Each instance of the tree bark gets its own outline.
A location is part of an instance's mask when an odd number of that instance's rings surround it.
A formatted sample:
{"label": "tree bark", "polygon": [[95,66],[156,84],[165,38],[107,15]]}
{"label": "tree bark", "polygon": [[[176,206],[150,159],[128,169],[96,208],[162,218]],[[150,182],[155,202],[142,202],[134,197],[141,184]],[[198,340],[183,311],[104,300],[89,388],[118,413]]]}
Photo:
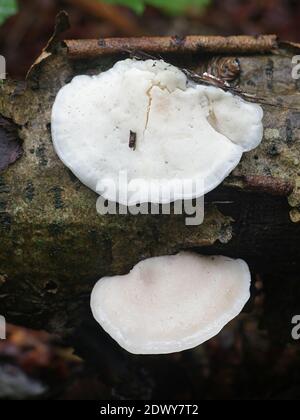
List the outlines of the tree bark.
{"label": "tree bark", "polygon": [[[43,328],[64,334],[73,330],[84,319],[89,308],[89,295],[94,284],[101,276],[125,273],[142,258],[173,253],[183,249],[193,249],[203,253],[217,253],[246,258],[254,274],[265,273],[269,296],[278,292],[278,282],[285,278],[285,294],[295,306],[298,297],[294,290],[295,283],[287,280],[299,272],[300,250],[299,243],[300,225],[293,222],[299,221],[300,195],[299,191],[300,179],[300,82],[292,78],[292,57],[297,46],[280,46],[273,38],[271,51],[247,51],[241,39],[240,51],[235,47],[235,55],[223,53],[222,57],[239,60],[241,71],[236,82],[244,92],[263,98],[265,135],[261,146],[254,151],[246,154],[238,167],[223,185],[206,197],[205,222],[200,226],[185,226],[185,216],[99,216],[96,212],[96,195],[77,180],[57,157],[52,146],[50,120],[52,104],[59,89],[78,74],[96,74],[109,68],[118,60],[126,57],[121,49],[110,54],[97,54],[87,59],[71,57],[66,43],[45,52],[32,69],[25,84],[6,81],[0,88],[0,116],[11,120],[18,126],[18,133],[23,142],[24,155],[0,175],[0,311],[8,320],[28,327]],[[162,52],[170,63],[199,72],[211,67],[212,60],[221,51],[207,53],[196,50],[187,54],[183,51],[171,54],[164,48]]]}

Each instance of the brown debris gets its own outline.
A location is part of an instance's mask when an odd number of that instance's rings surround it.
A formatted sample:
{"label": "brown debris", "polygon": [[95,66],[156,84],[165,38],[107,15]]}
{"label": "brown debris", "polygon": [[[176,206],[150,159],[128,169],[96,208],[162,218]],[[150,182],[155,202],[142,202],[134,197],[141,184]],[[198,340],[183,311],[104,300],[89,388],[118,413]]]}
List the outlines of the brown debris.
{"label": "brown debris", "polygon": [[282,179],[275,178],[270,176],[245,176],[242,178],[243,186],[247,189],[257,192],[265,193],[276,196],[281,196],[286,197],[290,195],[295,187],[289,181]]}
{"label": "brown debris", "polygon": [[65,11],[61,11],[56,17],[55,24],[54,33],[53,33],[44,50],[44,51],[49,52],[54,52],[55,49],[59,40],[59,36],[70,28],[69,16],[68,15]]}
{"label": "brown debris", "polygon": [[231,82],[238,78],[241,70],[239,61],[237,58],[227,57],[214,57],[209,61],[207,68],[207,73],[217,77],[228,82]]}
{"label": "brown debris", "polygon": [[127,50],[131,50],[144,51],[150,53],[187,53],[242,54],[247,53],[251,54],[269,52],[277,48],[277,38],[275,35],[257,36],[232,36],[228,37],[214,36],[188,36],[184,38],[172,37],[151,37],[129,38],[110,38],[98,40],[65,40],[68,51],[69,57],[73,59],[77,59],[94,58],[101,55],[119,54]]}
{"label": "brown debris", "polygon": [[[0,398],[19,399],[23,399],[35,394],[41,394],[50,388],[59,389],[64,381],[68,380],[74,372],[74,368],[81,365],[81,360],[73,354],[73,350],[62,346],[60,342],[53,336],[43,331],[36,331],[8,324],[6,329],[7,331],[7,340],[0,340]],[[6,381],[9,381],[10,386],[7,390]]]}
{"label": "brown debris", "polygon": [[291,42],[285,41],[280,41],[279,44],[279,46],[292,51],[300,53],[300,43]]}
{"label": "brown debris", "polygon": [[130,148],[134,150],[136,150],[136,148],[137,134],[135,132],[131,131],[130,130],[129,144],[129,148]]}
{"label": "brown debris", "polygon": [[56,370],[59,376],[65,377],[67,372],[63,369],[61,369],[61,362],[63,361],[77,364],[80,360],[69,351],[63,351],[56,338],[46,332],[32,330],[8,324],[7,327],[7,339],[0,342],[0,361],[6,360],[8,362],[18,366],[19,367],[28,374],[33,375],[40,371],[41,369]]}
{"label": "brown debris", "polygon": [[54,52],[59,40],[60,35],[66,31],[70,28],[70,24],[68,15],[65,11],[61,11],[56,17],[54,31],[46,46],[30,68],[26,76],[26,79],[32,79],[39,68],[42,62],[48,58]]}
{"label": "brown debris", "polygon": [[0,172],[4,171],[8,166],[12,164],[22,156],[23,150],[19,139],[17,127],[13,122],[5,118],[0,115]]}

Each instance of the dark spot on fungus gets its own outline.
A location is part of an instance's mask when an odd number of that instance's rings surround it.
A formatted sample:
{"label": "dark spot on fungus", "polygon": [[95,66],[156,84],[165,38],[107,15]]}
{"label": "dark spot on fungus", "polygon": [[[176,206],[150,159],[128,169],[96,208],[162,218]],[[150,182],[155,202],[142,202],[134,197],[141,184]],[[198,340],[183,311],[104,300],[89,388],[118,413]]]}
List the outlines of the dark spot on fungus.
{"label": "dark spot on fungus", "polygon": [[17,125],[10,120],[0,116],[0,171],[4,171],[8,166],[12,164],[22,156],[23,151],[20,139],[19,140]]}
{"label": "dark spot on fungus", "polygon": [[130,130],[129,142],[129,146],[131,149],[136,150],[136,148],[137,134],[135,132],[131,131]]}

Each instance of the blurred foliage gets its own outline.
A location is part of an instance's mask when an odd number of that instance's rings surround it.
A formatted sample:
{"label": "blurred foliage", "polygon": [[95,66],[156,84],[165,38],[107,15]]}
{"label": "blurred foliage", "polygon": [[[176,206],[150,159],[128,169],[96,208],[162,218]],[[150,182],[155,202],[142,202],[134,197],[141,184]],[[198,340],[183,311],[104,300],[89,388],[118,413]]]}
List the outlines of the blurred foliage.
{"label": "blurred foliage", "polygon": [[120,5],[129,7],[139,14],[143,14],[146,5],[154,6],[167,12],[172,15],[177,14],[181,14],[185,12],[189,8],[193,8],[198,10],[208,5],[212,0],[105,0],[107,3]]}
{"label": "blurred foliage", "polygon": [[17,4],[16,0],[0,0],[0,25],[10,16],[16,13],[17,11]]}
{"label": "blurred foliage", "polygon": [[[125,6],[130,8],[138,14],[142,14],[147,4],[148,5],[154,6],[168,13],[173,15],[180,14],[184,13],[188,8],[193,8],[199,10],[209,4],[212,0],[97,0],[100,1],[104,1],[107,3]],[[17,0],[0,0],[0,25],[10,16],[17,12]]]}

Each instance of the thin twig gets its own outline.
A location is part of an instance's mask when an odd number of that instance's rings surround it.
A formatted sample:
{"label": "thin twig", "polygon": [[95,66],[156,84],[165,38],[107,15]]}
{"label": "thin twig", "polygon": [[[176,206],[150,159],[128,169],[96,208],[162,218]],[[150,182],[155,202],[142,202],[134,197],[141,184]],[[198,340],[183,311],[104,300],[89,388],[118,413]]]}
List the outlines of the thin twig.
{"label": "thin twig", "polygon": [[260,97],[243,92],[242,90],[236,87],[232,86],[227,82],[221,79],[207,73],[200,75],[187,69],[182,68],[182,70],[187,77],[195,83],[204,85],[217,87],[225,91],[241,97],[243,99],[249,102],[259,103],[270,106],[275,107],[282,108],[286,108],[291,110],[300,111],[300,108],[285,106],[279,103],[272,103],[267,99],[263,97]]}
{"label": "thin twig", "polygon": [[[129,49],[157,54],[174,53],[182,54],[186,53],[199,54],[203,53],[216,54],[256,54],[271,52],[277,48],[277,38],[274,34],[256,37],[250,36],[233,36],[229,37],[211,36],[188,36],[183,38],[177,37],[150,37],[128,38],[109,38],[100,40],[66,40],[65,43],[68,49],[69,58],[76,59],[95,58],[102,55],[120,54],[125,49]],[[74,1],[86,1],[88,0],[71,0]]]}
{"label": "thin twig", "polygon": [[[277,37],[273,35],[268,35],[259,37],[245,36],[222,37],[208,36],[189,36],[184,38],[172,37],[152,37],[130,38],[113,38],[98,40],[65,40],[68,51],[69,58],[75,59],[94,58],[100,55],[129,53],[134,58],[142,60],[149,59],[157,60],[161,59],[160,54],[173,53],[196,53],[235,54],[272,52],[278,48]],[[232,86],[225,81],[207,73],[200,75],[187,69],[182,69],[188,78],[196,83],[208,86],[215,86],[240,97],[249,102],[258,103],[277,108],[300,111],[297,107],[286,106],[280,103],[272,103],[268,99],[249,94],[236,87]],[[151,54],[156,54],[160,57],[155,56]]]}

